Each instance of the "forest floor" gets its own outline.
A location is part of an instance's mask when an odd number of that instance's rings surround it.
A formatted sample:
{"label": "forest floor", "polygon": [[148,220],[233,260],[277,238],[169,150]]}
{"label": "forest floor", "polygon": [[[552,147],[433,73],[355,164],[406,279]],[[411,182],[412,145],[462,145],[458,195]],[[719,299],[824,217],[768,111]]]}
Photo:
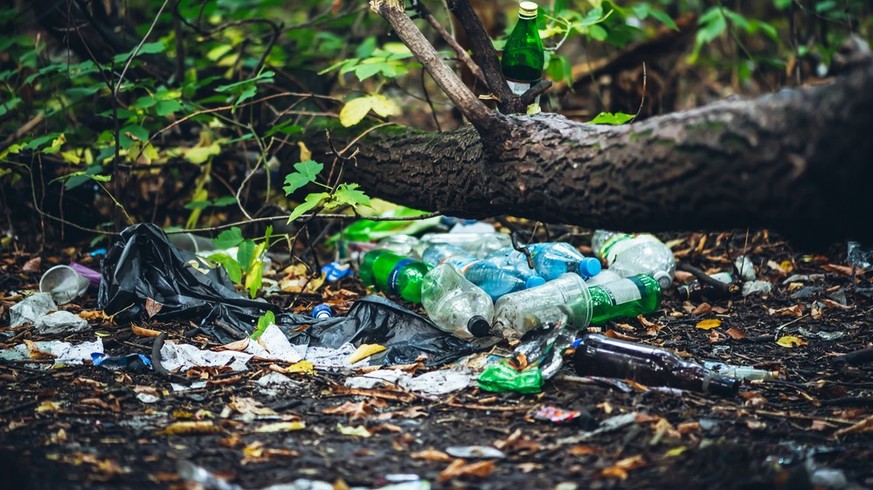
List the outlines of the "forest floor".
{"label": "forest floor", "polygon": [[[174,392],[170,380],[153,372],[113,371],[89,364],[45,369],[54,361],[0,362],[0,487],[13,489],[120,488],[260,488],[285,483],[284,489],[323,488],[376,488],[393,484],[405,488],[560,489],[585,488],[873,488],[873,382],[870,365],[834,363],[835,356],[873,346],[870,314],[873,309],[873,274],[848,268],[844,241],[816,253],[800,252],[770,233],[669,234],[677,260],[708,271],[729,270],[739,253],[752,258],[758,278],[772,283],[771,294],[683,302],[674,291],[666,291],[660,310],[653,314],[606,325],[599,330],[665,348],[699,360],[715,360],[777,371],[777,379],[744,384],[738,397],[658,390],[633,384],[631,392],[578,379],[568,362],[539,395],[494,394],[472,386],[446,395],[432,396],[396,388],[348,389],[343,381],[355,372],[291,373],[292,383],[265,389],[256,383],[276,362],[251,360],[246,371],[198,368],[186,373],[207,382],[203,388]],[[150,353],[154,339],[126,324],[116,324],[99,313],[94,291],[61,308],[87,318],[91,330],[60,338],[38,337],[29,325],[9,329],[9,308],[37,286],[41,273],[54,264],[89,260],[81,254],[55,250],[41,255],[3,251],[0,264],[0,349],[38,340],[90,341],[100,337],[108,354]],[[342,314],[365,291],[357,278],[347,278],[306,296],[290,295],[301,310],[328,296]],[[204,336],[182,339],[189,325],[145,321],[135,326],[168,332],[168,340],[212,348],[218,343]],[[583,412],[573,423],[561,424],[533,419],[532,413],[545,405]],[[488,458],[460,457],[453,447],[474,445],[499,449],[503,454]],[[217,480],[195,483],[183,477],[192,463]],[[609,430],[593,432],[606,421],[624,421]],[[427,372],[422,364],[402,367],[408,371]],[[287,305],[292,298],[275,299]]]}

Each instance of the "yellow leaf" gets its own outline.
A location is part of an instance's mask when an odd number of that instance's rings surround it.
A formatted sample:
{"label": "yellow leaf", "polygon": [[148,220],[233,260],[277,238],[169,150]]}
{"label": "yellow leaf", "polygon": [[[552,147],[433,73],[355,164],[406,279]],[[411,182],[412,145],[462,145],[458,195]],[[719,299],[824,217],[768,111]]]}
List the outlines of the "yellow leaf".
{"label": "yellow leaf", "polygon": [[361,360],[369,357],[375,354],[386,350],[386,347],[378,344],[362,344],[356,351],[349,356],[348,361],[351,365]]}
{"label": "yellow leaf", "polygon": [[347,426],[337,423],[337,429],[341,434],[346,435],[358,437],[362,437],[366,438],[372,435],[363,425],[355,426],[357,427]]}
{"label": "yellow leaf", "polygon": [[205,146],[198,146],[184,150],[184,157],[190,162],[194,164],[203,164],[213,156],[217,155],[221,152],[221,148],[218,142],[213,143]]}
{"label": "yellow leaf", "polygon": [[340,113],[339,117],[341,124],[345,127],[350,127],[360,122],[367,114],[373,106],[373,97],[366,96],[354,99],[346,103]]}
{"label": "yellow leaf", "polygon": [[256,441],[246,446],[243,450],[243,454],[247,457],[254,458],[258,458],[262,457],[264,450],[263,443],[259,441]]}
{"label": "yellow leaf", "polygon": [[781,336],[776,342],[777,344],[786,348],[792,348],[808,344],[806,341],[798,337],[794,336]]}
{"label": "yellow leaf", "polygon": [[157,433],[161,435],[179,435],[196,434],[215,433],[220,431],[221,429],[210,421],[184,421],[172,423],[162,430]]}
{"label": "yellow leaf", "polygon": [[131,325],[131,329],[134,334],[140,337],[155,337],[161,334],[161,332],[156,330],[144,328],[145,327],[140,327],[135,325]]}
{"label": "yellow leaf", "polygon": [[255,430],[255,432],[262,433],[285,432],[300,430],[305,428],[305,421],[291,421],[289,422],[281,422],[266,424]]}
{"label": "yellow leaf", "polygon": [[61,407],[61,402],[43,401],[35,410],[35,412],[40,413],[58,411]]}
{"label": "yellow leaf", "polygon": [[372,110],[379,115],[383,117],[386,117],[399,114],[400,110],[399,106],[391,99],[383,95],[380,94],[372,96]]}
{"label": "yellow leaf", "polygon": [[312,155],[311,152],[303,141],[298,142],[298,146],[300,154],[300,162],[304,162],[312,159]]}
{"label": "yellow leaf", "polygon": [[710,330],[717,327],[721,326],[721,320],[717,319],[707,319],[701,321],[697,323],[696,328],[704,330]]}
{"label": "yellow leaf", "polygon": [[292,365],[285,369],[285,372],[290,373],[299,373],[312,375],[316,373],[314,366],[310,361],[306,360],[302,360]]}
{"label": "yellow leaf", "polygon": [[682,454],[687,450],[687,446],[677,446],[667,451],[664,455],[664,457],[674,457],[678,456]]}

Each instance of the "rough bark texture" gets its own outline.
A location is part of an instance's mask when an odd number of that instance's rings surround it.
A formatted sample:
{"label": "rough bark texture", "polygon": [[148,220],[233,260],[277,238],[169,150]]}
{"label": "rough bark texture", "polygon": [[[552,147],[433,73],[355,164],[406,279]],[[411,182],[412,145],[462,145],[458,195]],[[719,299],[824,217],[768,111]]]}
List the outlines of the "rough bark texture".
{"label": "rough bark texture", "polygon": [[447,133],[427,133],[397,128],[374,131],[360,141],[356,166],[346,165],[347,178],[360,183],[372,195],[411,206],[460,216],[514,215],[544,221],[639,231],[645,230],[722,229],[751,226],[770,227],[803,244],[816,245],[848,237],[873,243],[873,226],[859,216],[870,208],[868,194],[873,176],[873,66],[869,61],[828,86],[785,91],[753,100],[726,101],[690,111],[654,118],[628,126],[608,127],[574,123],[559,115],[543,114],[532,117],[511,117],[512,137],[506,140],[499,155],[486,158],[479,135],[471,126]]}

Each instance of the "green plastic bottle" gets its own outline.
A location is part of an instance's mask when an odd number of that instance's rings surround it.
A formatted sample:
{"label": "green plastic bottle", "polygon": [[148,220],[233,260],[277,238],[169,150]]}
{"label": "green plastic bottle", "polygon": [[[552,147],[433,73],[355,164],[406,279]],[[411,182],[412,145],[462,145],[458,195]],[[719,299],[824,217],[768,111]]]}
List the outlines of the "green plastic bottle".
{"label": "green plastic bottle", "polygon": [[365,255],[359,269],[359,273],[363,283],[369,286],[374,286],[381,291],[400,296],[407,301],[415,303],[421,303],[421,288],[424,277],[431,268],[429,264],[400,255],[385,249],[377,249],[369,252]]}
{"label": "green plastic bottle", "polygon": [[660,304],[662,295],[659,282],[649,275],[642,274],[588,288],[592,306],[592,312],[591,325],[600,325],[612,319],[634,317],[640,314],[647,314],[656,311]]}
{"label": "green plastic bottle", "polygon": [[531,1],[522,1],[519,5],[519,20],[509,36],[504,46],[501,61],[502,72],[514,94],[521,95],[542,79],[544,62],[544,51],[542,42],[539,35],[536,23],[538,5]]}

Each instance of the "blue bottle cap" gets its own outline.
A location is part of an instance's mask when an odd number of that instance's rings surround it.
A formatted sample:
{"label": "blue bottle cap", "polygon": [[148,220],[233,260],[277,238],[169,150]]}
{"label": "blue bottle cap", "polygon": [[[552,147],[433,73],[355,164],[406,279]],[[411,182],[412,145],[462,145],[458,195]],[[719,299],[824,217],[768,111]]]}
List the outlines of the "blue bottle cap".
{"label": "blue bottle cap", "polygon": [[338,261],[334,261],[322,267],[321,272],[325,274],[327,282],[333,282],[351,275],[353,270],[349,264],[342,264]]}
{"label": "blue bottle cap", "polygon": [[602,266],[601,262],[597,259],[592,257],[586,257],[579,262],[577,269],[578,274],[585,279],[591,278],[601,272]]}
{"label": "blue bottle cap", "polygon": [[526,279],[525,286],[526,288],[530,288],[538,286],[545,284],[546,280],[540,276],[532,276]]}
{"label": "blue bottle cap", "polygon": [[312,309],[311,316],[314,318],[319,319],[333,317],[334,313],[330,306],[326,304],[319,304]]}

